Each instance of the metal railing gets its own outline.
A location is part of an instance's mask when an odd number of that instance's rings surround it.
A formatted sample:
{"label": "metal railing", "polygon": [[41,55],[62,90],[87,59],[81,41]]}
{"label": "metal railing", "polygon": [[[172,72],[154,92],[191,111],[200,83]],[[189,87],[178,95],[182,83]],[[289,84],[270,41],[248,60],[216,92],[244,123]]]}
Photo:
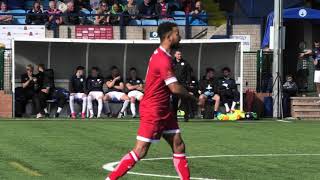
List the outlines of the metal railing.
{"label": "metal railing", "polygon": [[[192,39],[191,32],[191,26],[208,26],[207,21],[212,17],[214,17],[209,14],[203,15],[192,15],[188,14],[182,15],[176,15],[164,16],[154,15],[149,18],[145,18],[145,16],[140,14],[136,15],[130,15],[121,13],[119,14],[99,14],[93,13],[95,14],[80,12],[78,13],[73,13],[65,14],[67,13],[57,14],[51,15],[47,13],[41,13],[37,14],[33,13],[0,13],[0,15],[12,15],[13,17],[12,25],[27,25],[25,24],[36,25],[31,23],[26,23],[27,16],[40,16],[44,19],[43,23],[37,25],[46,25],[50,24],[50,29],[54,30],[54,37],[59,38],[58,30],[60,25],[56,24],[55,21],[57,18],[69,16],[75,17],[79,17],[79,23],[73,24],[60,24],[63,25],[94,25],[94,19],[96,16],[113,17],[120,17],[119,21],[115,25],[114,23],[104,24],[102,25],[120,26],[120,38],[125,40],[125,26],[157,26],[161,23],[166,21],[170,21],[175,22],[180,26],[185,26],[185,39]],[[227,29],[225,37],[229,37],[232,32],[229,23],[232,22],[232,15],[226,15],[227,19]],[[49,22],[47,18],[51,16],[55,17]],[[154,23],[143,23],[150,20]],[[25,22],[21,24],[21,20]],[[130,18],[134,16],[136,18]],[[3,24],[6,25],[11,25],[9,24]]]}

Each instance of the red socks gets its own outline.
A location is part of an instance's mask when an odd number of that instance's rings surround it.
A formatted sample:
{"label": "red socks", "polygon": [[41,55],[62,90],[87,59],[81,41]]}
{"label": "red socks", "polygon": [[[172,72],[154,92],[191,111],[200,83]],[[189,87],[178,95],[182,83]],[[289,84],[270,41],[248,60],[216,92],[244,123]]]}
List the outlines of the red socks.
{"label": "red socks", "polygon": [[176,171],[178,174],[181,180],[190,180],[190,174],[188,164],[186,157],[186,155],[184,154],[179,154],[175,153],[173,156],[173,161]]}
{"label": "red socks", "polygon": [[[133,168],[135,164],[139,161],[139,156],[133,151],[131,151],[131,152],[124,156],[121,160],[117,167],[115,168],[113,172],[112,171],[106,179],[107,180],[116,180],[123,176],[124,175],[131,169]],[[173,156],[173,161],[176,171],[178,174],[180,178],[180,180],[190,180],[190,174],[187,160],[185,154],[181,154],[175,153]]]}
{"label": "red socks", "polygon": [[114,171],[109,174],[109,177],[106,178],[106,180],[116,180],[123,176],[124,175],[131,169],[133,168],[135,164],[139,161],[139,158],[137,154],[133,151],[131,151],[131,152],[124,156],[121,160],[117,167],[116,167]]}

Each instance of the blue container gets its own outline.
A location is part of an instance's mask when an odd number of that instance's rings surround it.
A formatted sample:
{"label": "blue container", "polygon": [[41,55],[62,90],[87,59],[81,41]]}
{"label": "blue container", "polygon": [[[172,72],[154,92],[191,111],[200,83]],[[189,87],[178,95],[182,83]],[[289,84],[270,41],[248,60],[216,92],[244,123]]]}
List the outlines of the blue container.
{"label": "blue container", "polygon": [[273,117],[273,100],[271,96],[267,96],[269,97],[264,97],[264,116],[267,117]]}

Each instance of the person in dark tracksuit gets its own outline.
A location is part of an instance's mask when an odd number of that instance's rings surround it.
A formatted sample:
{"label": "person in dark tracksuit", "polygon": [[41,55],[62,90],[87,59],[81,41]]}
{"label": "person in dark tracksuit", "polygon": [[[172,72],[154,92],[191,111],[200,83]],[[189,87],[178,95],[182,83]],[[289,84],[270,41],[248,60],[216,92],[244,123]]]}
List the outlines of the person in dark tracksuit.
{"label": "person in dark tracksuit", "polygon": [[[100,74],[100,71],[98,67],[92,67],[91,70],[91,75],[89,75],[86,81],[87,107],[88,105],[89,114],[90,112],[89,118],[93,118],[94,116],[93,106],[92,102],[93,100],[97,100],[98,102],[98,107],[97,118],[100,118],[103,108],[103,99],[104,95],[103,91],[104,79]],[[106,108],[109,109],[109,107]]]}
{"label": "person in dark tracksuit", "polygon": [[[173,61],[173,68],[174,70],[179,83],[181,83],[186,89],[188,86],[191,82],[191,75],[193,71],[193,70],[189,63],[183,59],[181,51],[176,51],[174,55],[175,57]],[[185,99],[181,99],[181,105],[182,106],[178,107],[180,98],[176,96],[173,95],[172,97],[172,101],[173,107],[177,110],[180,108],[185,111],[184,119],[187,121],[189,120],[190,116],[193,117],[192,108],[192,103],[195,103]]]}
{"label": "person in dark tracksuit", "polygon": [[[240,94],[237,89],[236,81],[232,78],[230,76],[231,71],[230,68],[226,67],[222,69],[223,77],[219,79],[219,91],[221,98],[221,100],[225,107],[227,113],[235,110],[237,102],[239,102],[240,98]],[[231,109],[230,107],[231,104]]]}
{"label": "person in dark tracksuit", "polygon": [[21,75],[21,79],[22,87],[16,88],[15,99],[16,100],[15,107],[16,107],[15,112],[15,116],[18,117],[22,117],[22,114],[25,113],[26,104],[28,103],[28,100],[32,99],[35,94],[37,89],[36,83],[37,79],[35,75],[33,73],[34,67],[30,64],[26,66],[26,73],[25,73]]}
{"label": "person in dark tracksuit", "polygon": [[86,78],[84,74],[84,69],[86,69],[82,66],[78,66],[74,75],[71,77],[69,87],[70,94],[69,99],[69,104],[71,112],[71,116],[73,120],[74,119],[76,118],[76,113],[74,109],[74,102],[78,100],[79,100],[82,102],[82,106],[81,117],[82,119],[86,118],[87,101],[86,86]]}
{"label": "person in dark tracksuit", "polygon": [[49,97],[50,89],[51,91],[54,85],[52,81],[50,81],[50,78],[45,75],[45,68],[44,64],[37,64],[38,74],[36,74],[37,84],[38,88],[37,92],[33,98],[33,102],[35,109],[36,115],[37,113],[36,118],[43,118],[44,113],[45,114],[48,115],[48,111],[46,107],[47,107],[46,101]]}

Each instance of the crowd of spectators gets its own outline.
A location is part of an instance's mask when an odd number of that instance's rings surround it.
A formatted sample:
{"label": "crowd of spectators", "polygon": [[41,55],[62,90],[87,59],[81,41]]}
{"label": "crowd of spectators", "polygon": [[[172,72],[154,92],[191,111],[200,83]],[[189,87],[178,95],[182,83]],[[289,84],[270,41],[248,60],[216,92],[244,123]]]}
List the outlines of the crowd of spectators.
{"label": "crowd of spectators", "polygon": [[183,12],[184,15],[190,15],[190,23],[197,19],[203,23],[207,23],[207,14],[202,4],[201,0],[173,0],[169,2],[168,0],[144,0],[140,2],[135,2],[135,0],[101,0],[97,6],[91,6],[89,0],[50,0],[45,6],[41,0],[35,0],[32,5],[32,7],[25,7],[24,0],[16,0],[12,1],[6,0],[0,0],[1,4],[0,17],[0,24],[10,24],[14,23],[14,16],[5,14],[12,13],[11,10],[18,9],[23,9],[27,12],[25,23],[26,24],[44,25],[45,24],[52,28],[53,25],[59,25],[63,24],[68,25],[91,24],[100,25],[119,25],[122,16],[124,24],[129,24],[130,20],[144,19],[159,20],[174,20],[174,12],[177,11]]}
{"label": "crowd of spectators", "polygon": [[[55,103],[57,107],[54,117],[58,117],[69,100],[70,113],[70,117],[75,118],[79,116],[82,118],[87,118],[102,117],[102,114],[109,116],[117,115],[118,119],[124,117],[129,107],[133,118],[137,116],[136,106],[136,102],[143,98],[144,87],[144,83],[143,79],[139,78],[137,70],[133,67],[128,70],[128,78],[124,80],[119,69],[115,66],[111,67],[109,76],[103,76],[99,67],[92,67],[87,78],[85,75],[84,67],[78,66],[75,70],[69,81],[69,89],[60,88],[55,86],[53,69],[46,69],[43,64],[38,64],[36,67],[37,74],[34,73],[33,65],[27,65],[25,71],[21,76],[21,87],[16,88],[15,101],[16,99],[16,116],[21,117],[25,112],[26,106],[30,100],[33,105],[33,113],[35,113],[37,118],[49,117],[50,111],[47,107],[48,101]],[[184,118],[186,121],[190,118],[194,118],[200,111],[204,118],[207,112],[212,112],[212,117],[218,114],[221,109],[220,106],[225,106],[225,112],[235,111],[237,103],[239,100],[239,94],[235,80],[231,78],[231,71],[227,66],[221,70],[222,77],[216,77],[215,70],[209,67],[199,82],[193,75],[193,71],[192,67],[187,60],[183,58],[181,50],[174,53],[173,65],[176,76],[179,82],[193,95],[199,99],[199,105],[194,102],[174,96],[172,98],[172,104],[176,111],[181,110],[185,112]],[[109,103],[121,103],[122,107],[115,113],[110,110]],[[76,103],[82,104],[81,111],[77,113],[75,106]],[[98,105],[95,111],[94,104]]]}

